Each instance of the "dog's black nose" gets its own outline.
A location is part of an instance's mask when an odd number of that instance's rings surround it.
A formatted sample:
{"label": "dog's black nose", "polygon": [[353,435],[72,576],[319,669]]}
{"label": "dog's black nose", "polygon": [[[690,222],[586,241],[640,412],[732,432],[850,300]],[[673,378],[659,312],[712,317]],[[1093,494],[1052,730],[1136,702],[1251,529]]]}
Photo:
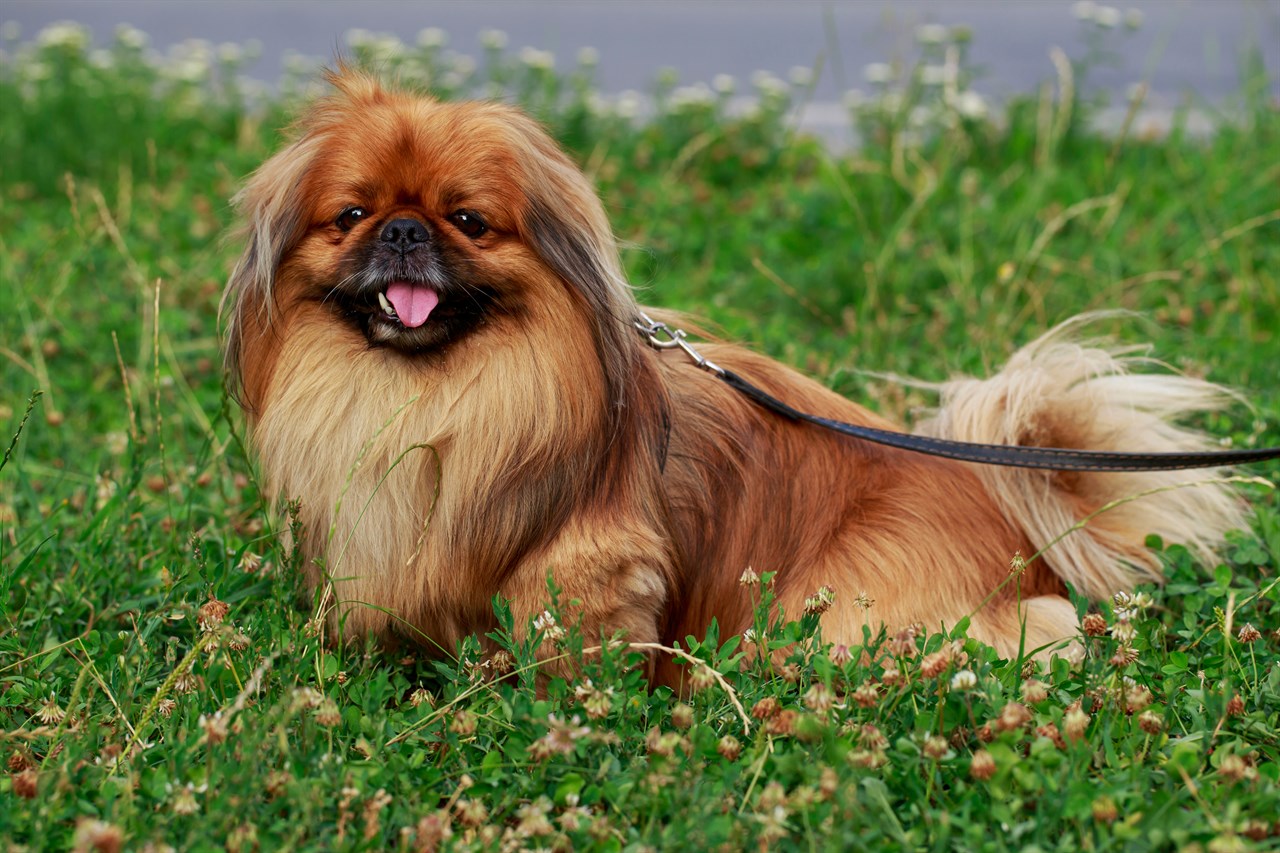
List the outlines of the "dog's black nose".
{"label": "dog's black nose", "polygon": [[413,218],[400,218],[388,222],[381,231],[380,240],[389,245],[402,255],[415,250],[421,244],[429,241],[430,235],[425,224]]}

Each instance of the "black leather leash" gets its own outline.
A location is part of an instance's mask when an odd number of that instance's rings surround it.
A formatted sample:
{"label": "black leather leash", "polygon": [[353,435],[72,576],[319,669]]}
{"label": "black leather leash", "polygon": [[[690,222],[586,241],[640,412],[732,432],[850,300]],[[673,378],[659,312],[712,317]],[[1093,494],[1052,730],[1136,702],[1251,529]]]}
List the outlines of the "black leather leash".
{"label": "black leather leash", "polygon": [[1221,467],[1253,463],[1280,458],[1280,447],[1181,453],[1135,453],[984,444],[934,438],[861,426],[814,415],[794,409],[738,375],[711,362],[688,343],[686,332],[674,329],[641,313],[635,324],[651,346],[660,349],[680,348],[701,368],[713,374],[760,406],[789,419],[809,423],[845,435],[904,450],[974,463],[1065,471],[1150,471]]}

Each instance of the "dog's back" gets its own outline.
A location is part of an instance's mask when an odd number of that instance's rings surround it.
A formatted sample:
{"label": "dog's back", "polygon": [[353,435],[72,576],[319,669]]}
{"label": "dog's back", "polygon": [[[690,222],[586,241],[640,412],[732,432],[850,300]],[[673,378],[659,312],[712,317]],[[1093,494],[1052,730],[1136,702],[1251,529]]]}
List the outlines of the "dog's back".
{"label": "dog's back", "polygon": [[[657,356],[671,396],[671,439],[664,479],[681,569],[666,634],[677,639],[700,633],[714,616],[727,633],[749,626],[752,595],[736,583],[744,569],[776,572],[777,599],[792,617],[822,585],[834,590],[835,602],[822,619],[827,639],[859,642],[864,624],[894,630],[919,622],[934,631],[972,615],[969,634],[1008,653],[1045,646],[1076,634],[1076,614],[1065,597],[1067,583],[1095,599],[1160,577],[1159,562],[1144,544],[1150,532],[1205,550],[1243,520],[1240,506],[1223,484],[1183,488],[1213,477],[1200,472],[1133,474],[1032,471],[952,462],[861,442],[768,413],[673,352]],[[1108,450],[1179,451],[1204,448],[1203,435],[1170,425],[1170,419],[1216,406],[1223,398],[1220,388],[1179,376],[1128,373],[1136,359],[1072,341],[1069,327],[1057,330],[1017,352],[1004,370],[987,380],[958,380],[940,385],[943,406],[922,428],[933,435],[967,441]],[[734,346],[708,345],[703,354],[799,409],[840,420],[892,430],[893,425],[777,363]],[[1028,562],[1020,577],[1008,584],[1011,560],[1019,553]]]}

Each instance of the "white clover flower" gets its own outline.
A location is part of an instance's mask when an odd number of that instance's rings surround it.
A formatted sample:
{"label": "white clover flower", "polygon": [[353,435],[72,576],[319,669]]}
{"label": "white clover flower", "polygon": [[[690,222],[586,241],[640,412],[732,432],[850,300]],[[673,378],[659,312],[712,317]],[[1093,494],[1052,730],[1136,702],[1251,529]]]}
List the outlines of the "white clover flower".
{"label": "white clover flower", "polygon": [[520,51],[519,56],[520,61],[528,67],[532,69],[541,70],[550,70],[554,68],[555,62],[554,54],[548,51],[541,50],[530,47],[525,47]]}
{"label": "white clover flower", "polygon": [[744,631],[742,635],[744,644],[753,644],[756,640],[756,633],[754,628],[749,628]]}
{"label": "white clover flower", "polygon": [[204,58],[197,55],[193,55],[184,58],[170,66],[169,70],[172,77],[177,80],[192,83],[200,82],[207,76],[211,66]]}
{"label": "white clover flower", "polygon": [[715,102],[714,94],[703,82],[695,85],[678,87],[671,94],[670,101],[673,107],[690,106],[705,106]]}
{"label": "white clover flower", "polygon": [[892,66],[887,63],[878,62],[869,64],[864,68],[863,75],[868,82],[874,84],[884,84],[894,81],[895,75]]}
{"label": "white clover flower", "polygon": [[298,75],[306,74],[310,72],[313,66],[313,61],[301,53],[293,50],[286,50],[282,57],[282,64],[287,72]]}
{"label": "white clover flower", "polygon": [[348,45],[354,48],[365,47],[372,43],[375,37],[373,33],[368,30],[361,28],[354,28],[349,30],[345,34],[345,40]]}
{"label": "white clover flower", "polygon": [[148,34],[141,30],[128,24],[120,24],[115,29],[115,40],[119,45],[132,50],[140,50],[146,47],[150,40]]}
{"label": "white clover flower", "polygon": [[475,72],[477,65],[475,59],[467,55],[458,55],[452,59],[452,67],[449,74],[463,80]]}
{"label": "white clover flower", "polygon": [[577,61],[580,66],[587,67],[593,67],[598,65],[600,57],[599,51],[595,47],[587,46],[580,49],[577,55]]}
{"label": "white clover flower", "polygon": [[918,128],[924,127],[928,124],[932,114],[931,110],[928,106],[922,105],[917,105],[912,107],[908,114],[908,123],[911,127]]}
{"label": "white clover flower", "polygon": [[956,68],[951,65],[925,65],[920,68],[920,79],[922,84],[926,86],[942,86],[956,81]]}
{"label": "white clover flower", "polygon": [[217,46],[217,56],[220,61],[225,64],[236,64],[242,61],[245,57],[244,49],[238,44],[231,42],[225,42]]}
{"label": "white clover flower", "polygon": [[642,102],[640,94],[631,90],[621,92],[615,103],[615,112],[620,117],[630,119],[634,118],[639,114]]}
{"label": "white clover flower", "polygon": [[509,40],[507,33],[501,30],[495,29],[483,30],[479,35],[479,41],[484,49],[500,51],[507,47]]}
{"label": "white clover flower", "polygon": [[78,23],[70,21],[60,21],[49,25],[40,31],[36,38],[37,44],[41,47],[63,47],[78,50],[82,50],[87,47],[90,41],[90,36],[87,28]]}
{"label": "white clover flower", "polygon": [[1129,620],[1136,612],[1137,608],[1132,597],[1129,593],[1122,590],[1115,593],[1112,598],[1115,617],[1121,620]]}
{"label": "white clover flower", "polygon": [[893,91],[887,91],[878,100],[878,106],[883,110],[890,113],[896,113],[900,111],[904,104],[904,98],[901,92]]}
{"label": "white clover flower", "polygon": [[788,73],[788,78],[791,84],[797,87],[806,87],[812,84],[814,79],[814,73],[812,68],[805,66],[793,66]]}
{"label": "white clover flower", "polygon": [[1113,29],[1120,25],[1122,21],[1122,15],[1119,9],[1109,6],[1098,6],[1095,11],[1093,20],[1100,27],[1107,29]]}
{"label": "white clover flower", "polygon": [[1079,0],[1079,2],[1074,3],[1071,8],[1071,12],[1075,18],[1083,22],[1089,22],[1093,20],[1097,7],[1097,3],[1092,0]]}
{"label": "white clover flower", "polygon": [[388,34],[381,34],[374,38],[369,47],[374,56],[382,60],[394,58],[403,52],[404,45],[396,36]]}
{"label": "white clover flower", "polygon": [[447,43],[448,39],[447,35],[443,29],[436,27],[428,27],[419,31],[416,38],[417,44],[421,47],[431,49],[443,47]]}
{"label": "white clover flower", "polygon": [[985,99],[979,94],[971,90],[967,90],[956,95],[951,104],[958,114],[965,118],[975,120],[984,118],[988,113],[988,108]]}
{"label": "white clover flower", "polygon": [[782,95],[789,91],[789,84],[770,72],[761,70],[752,74],[752,83],[763,95],[770,96]]}
{"label": "white clover flower", "polygon": [[918,27],[915,32],[916,39],[920,44],[931,45],[935,45],[945,43],[949,37],[949,31],[946,26],[938,24],[926,24]]}
{"label": "white clover flower", "polygon": [[712,81],[712,88],[717,92],[724,95],[731,94],[735,90],[736,82],[732,75],[722,73],[715,75]]}
{"label": "white clover flower", "polygon": [[1130,643],[1136,636],[1136,629],[1130,620],[1125,619],[1116,622],[1111,628],[1110,632],[1116,641],[1122,643]]}
{"label": "white clover flower", "polygon": [[953,691],[967,691],[973,689],[977,684],[977,675],[970,670],[963,669],[956,672],[950,680],[950,689]]}

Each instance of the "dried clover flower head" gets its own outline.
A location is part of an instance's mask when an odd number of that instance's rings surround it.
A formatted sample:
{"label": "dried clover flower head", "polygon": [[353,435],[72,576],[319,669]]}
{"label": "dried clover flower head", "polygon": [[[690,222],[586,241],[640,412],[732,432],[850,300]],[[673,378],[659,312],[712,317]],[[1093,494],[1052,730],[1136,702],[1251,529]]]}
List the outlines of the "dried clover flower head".
{"label": "dried clover flower head", "polygon": [[1144,711],[1139,717],[1139,727],[1145,732],[1152,735],[1161,733],[1164,728],[1164,722],[1161,716],[1152,711]]}
{"label": "dried clover flower head", "polygon": [[488,809],[482,801],[463,798],[458,800],[454,807],[459,820],[464,826],[475,827],[483,825],[488,819]]}
{"label": "dried clover flower head", "polygon": [[826,713],[834,706],[834,694],[824,683],[818,682],[813,684],[802,698],[807,708],[817,713]]}
{"label": "dried clover flower head", "polygon": [[828,611],[835,601],[835,593],[831,587],[824,585],[818,589],[815,594],[805,599],[803,608],[806,615],[820,615]]}
{"label": "dried clover flower head", "polygon": [[1084,737],[1090,721],[1090,716],[1077,705],[1068,710],[1063,719],[1063,733],[1068,740],[1077,741]]}
{"label": "dried clover flower head", "polygon": [[927,738],[923,746],[923,751],[926,756],[934,760],[939,760],[945,757],[949,750],[949,744],[947,739],[936,735],[932,735]]}
{"label": "dried clover flower head", "polygon": [[778,737],[787,737],[795,734],[795,726],[799,713],[793,709],[783,709],[765,721],[765,733]]}
{"label": "dried clover flower head", "polygon": [[472,735],[476,731],[478,724],[478,720],[475,714],[465,709],[461,709],[455,713],[450,723],[449,728],[451,732],[464,737]]}
{"label": "dried clover flower head", "polygon": [[719,741],[717,745],[717,750],[721,756],[730,761],[736,760],[739,756],[741,752],[741,743],[733,735],[725,735]]}
{"label": "dried clover flower head", "polygon": [[336,702],[330,698],[324,698],[314,712],[314,717],[317,723],[328,728],[336,727],[341,721],[341,715],[340,710]]}
{"label": "dried clover flower head", "polygon": [[698,664],[693,669],[690,675],[690,686],[693,691],[699,692],[708,688],[715,683],[715,675],[710,668],[705,664]]}
{"label": "dried clover flower head", "polygon": [[1085,615],[1082,620],[1081,625],[1084,632],[1087,636],[1100,636],[1106,633],[1107,629],[1106,618],[1099,613],[1092,612]]}
{"label": "dried clover flower head", "polygon": [[197,610],[197,623],[202,630],[208,632],[213,630],[222,624],[230,609],[228,603],[218,600],[210,591],[208,601]]}
{"label": "dried clover flower head", "polygon": [[1032,715],[1025,705],[1015,702],[1010,702],[1004,706],[995,723],[996,729],[1003,732],[1013,731],[1022,727],[1031,720]]}
{"label": "dried clover flower head", "polygon": [[199,719],[199,725],[204,733],[204,740],[211,745],[223,743],[227,738],[227,721],[222,712],[218,711],[211,715],[202,714]]}
{"label": "dried clover flower head", "polygon": [[969,773],[972,778],[979,780],[986,780],[991,778],[997,769],[995,759],[989,751],[983,749],[974,753],[971,760]]}
{"label": "dried clover flower head", "polygon": [[751,714],[755,719],[760,720],[768,719],[776,715],[782,707],[779,700],[774,697],[764,697],[755,704],[751,710]]}
{"label": "dried clover flower head", "polygon": [[36,718],[45,725],[55,725],[62,722],[66,718],[66,713],[58,704],[55,697],[51,694],[49,698],[36,714]]}
{"label": "dried clover flower head", "polygon": [[100,820],[88,818],[82,818],[77,821],[75,833],[73,839],[73,849],[77,851],[97,851],[97,853],[117,853],[123,848],[124,834],[120,828]]}
{"label": "dried clover flower head", "polygon": [[879,692],[877,686],[870,682],[864,682],[855,689],[852,694],[852,699],[859,707],[866,708],[871,708],[878,704],[879,700]]}

